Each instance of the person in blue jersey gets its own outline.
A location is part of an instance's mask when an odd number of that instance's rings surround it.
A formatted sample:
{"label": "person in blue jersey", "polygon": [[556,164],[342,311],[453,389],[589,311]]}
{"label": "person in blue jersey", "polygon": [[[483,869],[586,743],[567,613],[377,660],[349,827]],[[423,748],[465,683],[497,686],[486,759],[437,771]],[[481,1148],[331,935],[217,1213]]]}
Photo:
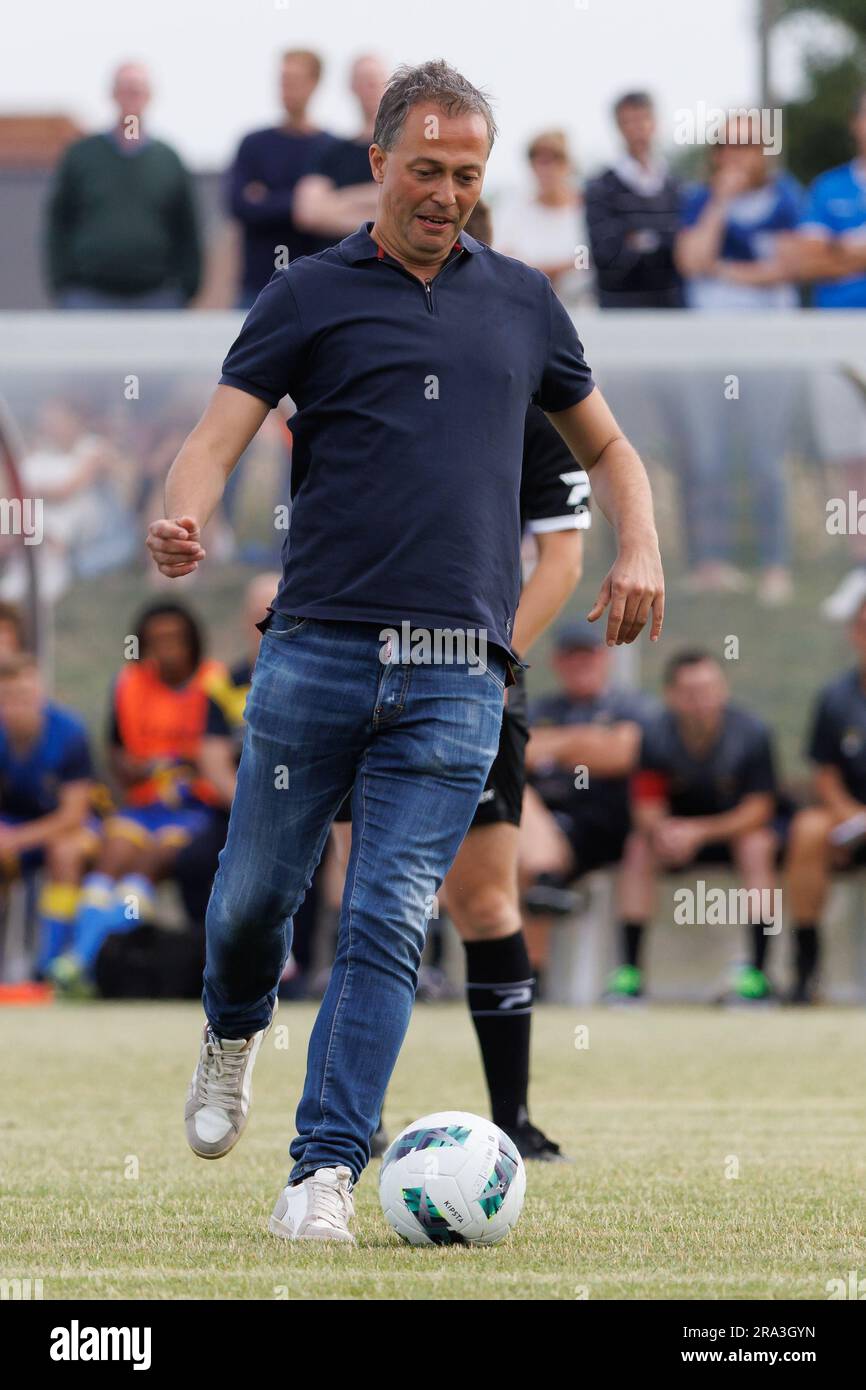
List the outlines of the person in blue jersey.
{"label": "person in blue jersey", "polygon": [[0,656],[0,871],[4,883],[45,870],[38,901],[40,937],[33,970],[41,980],[71,939],[82,876],[99,849],[101,824],[93,810],[94,772],[86,725],[75,712],[47,699],[34,655],[24,652]]}
{"label": "person in blue jersey", "polygon": [[327,242],[300,229],[293,218],[293,202],[296,185],[313,167],[335,140],[331,134],[317,128],[308,115],[308,107],[321,78],[322,64],[317,54],[306,50],[290,50],[281,57],[280,86],[284,117],[281,125],[254,131],[243,138],[227,176],[226,194],[228,210],[241,226],[243,237],[243,261],[238,307],[248,308],[272,276],[280,254],[287,255],[290,260],[320,251]]}
{"label": "person in blue jersey", "polygon": [[[734,360],[725,370],[737,377],[737,398],[732,402],[722,373],[691,374],[683,381],[681,421],[686,465],[683,494],[689,571],[687,583],[692,592],[733,592],[747,587],[747,577],[734,565],[736,488],[732,485],[731,464],[739,441],[750,491],[759,569],[758,598],[769,605],[787,602],[792,594],[791,551],[784,458],[790,435],[797,384],[791,373],[742,367]],[[790,259],[800,213],[801,193],[793,177],[775,168],[775,157],[747,118],[731,119],[723,143],[712,147],[709,181],[685,190],[674,259],[685,282],[686,305],[697,311],[773,311],[797,307],[799,293],[791,278]]]}
{"label": "person in blue jersey", "polygon": [[228,831],[208,909],[203,1034],[184,1109],[188,1143],[200,1158],[217,1159],[232,1150],[248,1122],[252,1066],[273,1018],[277,987],[291,944],[291,921],[323,852],[337,808],[352,793],[353,838],[335,962],[310,1040],[307,1075],[290,1150],[295,1163],[268,1225],[278,1239],[352,1242],[353,1188],[366,1165],[388,1082],[408,1027],[431,902],[464,840],[497,750],[505,693],[521,663],[513,629],[520,592],[520,496],[523,426],[530,401],[549,415],[579,466],[590,472],[596,504],[615,529],[618,551],[589,615],[606,619],[610,645],[662,633],[664,585],[647,471],[598,392],[574,326],[544,275],[481,244],[463,230],[481,192],[496,126],[487,97],[442,60],[396,70],[380,103],[370,161],[380,194],[376,219],[331,249],[277,270],[231,346],[213,399],[168,472],[164,516],[151,522],[146,543],[161,574],[174,579],[194,572],[206,557],[199,538],[234,466],[268,414],[287,394],[293,400],[293,507],[282,580],[266,621],[245,712],[246,729]]}
{"label": "person in blue jersey", "polygon": [[815,1000],[819,962],[819,931],[833,874],[866,865],[866,601],[861,601],[848,626],[848,639],[855,658],[854,665],[825,685],[815,701],[806,748],[813,770],[813,804],[798,812],[791,825],[787,859],[787,910],[795,930],[795,974],[791,998],[795,1003],[811,1003]]}
{"label": "person in blue jersey", "polygon": [[352,65],[350,87],[361,109],[361,129],[358,135],[347,139],[337,139],[322,154],[313,171],[300,180],[295,191],[293,210],[295,225],[306,233],[334,243],[353,232],[361,222],[375,216],[378,188],[373,178],[369,154],[376,114],[389,74],[381,58],[368,54],[357,57]]}
{"label": "person in blue jersey", "polygon": [[800,277],[812,282],[812,303],[819,309],[866,309],[866,93],[865,89],[858,93],[851,113],[850,128],[854,149],[852,160],[821,173],[811,184],[799,219],[797,257],[797,266]]}
{"label": "person in blue jersey", "polygon": [[802,196],[799,184],[788,173],[777,171],[772,153],[745,117],[730,120],[722,143],[711,147],[709,181],[689,186],[683,192],[675,257],[686,284],[686,302],[690,308],[709,310],[792,308],[799,303],[787,255],[800,219]]}
{"label": "person in blue jersey", "polygon": [[[817,310],[866,310],[866,88],[859,92],[852,106],[850,128],[854,158],[819,175],[809,187],[798,230],[796,263],[799,276],[811,285],[812,304]],[[849,366],[845,372],[816,373],[811,384],[819,442],[824,459],[840,475],[840,494],[862,491],[866,474],[866,378],[856,366]],[[860,534],[850,534],[847,543],[854,566],[821,605],[822,614],[833,621],[847,622],[866,594],[866,542]]]}
{"label": "person in blue jersey", "polygon": [[204,655],[204,635],[193,614],[182,605],[157,601],[140,613],[135,628],[138,655],[127,659],[111,686],[108,726],[108,764],[117,793],[116,803],[106,819],[98,857],[83,881],[70,948],[53,962],[51,976],[57,988],[69,993],[90,991],[101,947],[110,933],[131,931],[155,917],[157,884],[170,874],[179,851],[206,828],[219,812],[219,791],[198,771],[197,760],[205,728],[210,686],[224,681],[224,665]]}

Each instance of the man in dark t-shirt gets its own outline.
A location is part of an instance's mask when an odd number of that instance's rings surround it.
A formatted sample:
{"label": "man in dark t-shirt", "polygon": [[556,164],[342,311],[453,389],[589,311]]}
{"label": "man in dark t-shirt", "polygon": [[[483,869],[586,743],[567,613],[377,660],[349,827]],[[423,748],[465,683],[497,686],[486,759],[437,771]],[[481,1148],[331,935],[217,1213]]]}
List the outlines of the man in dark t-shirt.
{"label": "man in dark t-shirt", "polygon": [[530,713],[531,735],[527,757],[530,784],[525,801],[520,850],[520,873],[527,919],[526,930],[535,969],[543,972],[548,962],[552,916],[572,916],[577,900],[571,885],[590,871],[619,863],[630,827],[628,780],[638,761],[641,729],[656,707],[642,692],[611,686],[610,654],[597,627],[585,622],[568,622],[556,631],[553,665],[560,689],[534,703]]}
{"label": "man in dark t-shirt", "polygon": [[791,826],[787,859],[788,904],[795,931],[795,972],[793,1003],[813,1002],[819,955],[818,928],[829,890],[831,872],[866,865],[866,602],[861,605],[848,626],[848,637],[858,664],[826,685],[816,699],[805,753],[813,765],[814,804],[796,814]]}
{"label": "man in dark t-shirt", "polygon": [[377,109],[387,80],[387,68],[380,59],[372,55],[364,55],[354,60],[349,83],[361,110],[361,131],[351,139],[337,139],[322,153],[313,170],[298,183],[294,196],[293,213],[296,226],[308,234],[321,238],[324,244],[333,244],[354,231],[359,223],[375,216],[378,188],[373,178],[369,155]]}
{"label": "man in dark t-shirt", "polygon": [[321,62],[316,54],[301,50],[284,53],[281,66],[281,96],[286,118],[281,125],[254,131],[243,137],[227,177],[226,196],[229,212],[239,222],[243,233],[243,262],[238,306],[248,308],[273,275],[281,254],[290,261],[320,251],[328,242],[299,227],[293,216],[293,202],[296,185],[336,142],[334,136],[313,126],[307,116],[307,108],[321,77]]}
{"label": "man in dark t-shirt", "polygon": [[680,188],[661,158],[654,152],[655,116],[651,98],[644,92],[629,92],[618,100],[613,110],[625,147],[617,162],[587,184],[585,196],[591,255],[597,281],[598,300],[600,308],[658,309],[683,307],[682,285],[674,261],[674,244],[679,224]]}
{"label": "man in dark t-shirt", "polygon": [[665,671],[665,708],[644,728],[639,767],[632,784],[634,830],[626,844],[621,884],[625,965],[614,975],[609,992],[614,997],[635,997],[643,991],[639,957],[642,935],[653,913],[656,879],[661,873],[682,872],[697,865],[733,864],[748,895],[746,913],[751,939],[751,961],[738,971],[733,990],[741,1001],[766,1000],[772,992],[764,968],[769,935],[778,932],[773,893],[778,842],[773,827],[777,788],[770,734],[764,722],[730,701],[727,684],[719,662],[705,651],[687,650],[674,657]]}

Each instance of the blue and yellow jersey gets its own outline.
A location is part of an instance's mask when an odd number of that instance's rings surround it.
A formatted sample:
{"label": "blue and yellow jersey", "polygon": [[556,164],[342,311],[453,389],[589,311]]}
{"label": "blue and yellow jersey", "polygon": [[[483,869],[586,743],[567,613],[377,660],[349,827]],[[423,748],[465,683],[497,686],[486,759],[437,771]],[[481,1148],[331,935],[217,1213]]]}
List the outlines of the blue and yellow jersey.
{"label": "blue and yellow jersey", "polygon": [[65,783],[93,779],[94,771],[87,730],[83,720],[74,712],[49,700],[45,705],[42,728],[33,744],[26,751],[14,750],[5,731],[0,725],[0,813],[19,819],[31,820],[50,814],[58,808],[60,787]]}

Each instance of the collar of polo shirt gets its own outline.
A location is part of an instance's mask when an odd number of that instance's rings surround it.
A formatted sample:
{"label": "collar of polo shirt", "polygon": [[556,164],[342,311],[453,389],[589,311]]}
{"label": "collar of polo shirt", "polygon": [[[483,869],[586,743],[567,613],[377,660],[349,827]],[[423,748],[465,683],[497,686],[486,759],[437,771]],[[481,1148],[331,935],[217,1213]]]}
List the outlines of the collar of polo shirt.
{"label": "collar of polo shirt", "polygon": [[[386,252],[370,235],[374,222],[365,222],[339,245],[339,249],[344,259],[352,264],[369,259],[384,259]],[[464,229],[452,248],[452,254],[454,249],[467,251],[473,254],[483,249],[483,245],[467,234]]]}

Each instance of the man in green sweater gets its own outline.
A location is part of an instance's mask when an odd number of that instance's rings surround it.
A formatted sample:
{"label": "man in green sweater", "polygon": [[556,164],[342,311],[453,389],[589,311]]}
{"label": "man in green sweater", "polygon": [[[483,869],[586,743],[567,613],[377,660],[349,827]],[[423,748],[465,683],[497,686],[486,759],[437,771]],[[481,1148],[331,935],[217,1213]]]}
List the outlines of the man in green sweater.
{"label": "man in green sweater", "polygon": [[59,307],[74,309],[158,309],[183,307],[195,294],[200,282],[201,250],[191,177],[172,147],[147,135],[142,118],[151,96],[147,70],[136,64],[123,64],[115,74],[112,95],[118,109],[118,119],[111,131],[83,138],[68,148],[59,165],[47,209],[47,273],[51,292]]}

